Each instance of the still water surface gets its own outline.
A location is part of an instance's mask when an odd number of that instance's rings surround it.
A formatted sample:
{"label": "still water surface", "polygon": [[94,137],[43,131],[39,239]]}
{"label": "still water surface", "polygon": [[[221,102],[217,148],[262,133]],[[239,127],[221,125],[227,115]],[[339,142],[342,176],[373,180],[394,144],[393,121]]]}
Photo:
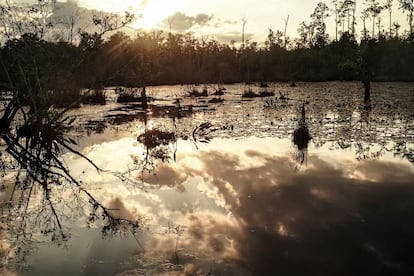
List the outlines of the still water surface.
{"label": "still water surface", "polygon": [[[113,235],[105,235],[102,230],[105,223],[98,218],[90,220],[91,207],[69,183],[52,188],[53,201],[67,239],[63,240],[51,238],[46,231],[41,188],[33,189],[26,212],[22,213],[18,199],[9,200],[16,174],[13,170],[4,176],[0,197],[2,204],[0,272],[21,275],[354,275],[414,275],[414,236],[412,219],[414,215],[414,86],[410,84],[374,83],[371,106],[363,103],[362,86],[358,83],[306,83],[293,87],[283,84],[272,85],[276,96],[265,99],[241,99],[242,85],[228,85],[221,103],[208,102],[215,96],[200,98],[184,97],[187,87],[177,86],[153,87],[148,90],[155,99],[145,113],[138,104],[116,104],[113,90],[108,90],[109,102],[104,106],[85,106],[71,112],[77,116],[76,128],[69,134],[78,141],[78,149],[97,164],[99,172],[85,160],[71,153],[63,153],[61,157],[75,179],[116,217],[140,221],[139,230],[123,229]],[[294,132],[306,123],[312,140],[295,144]],[[173,134],[160,143],[147,139],[144,133]]]}

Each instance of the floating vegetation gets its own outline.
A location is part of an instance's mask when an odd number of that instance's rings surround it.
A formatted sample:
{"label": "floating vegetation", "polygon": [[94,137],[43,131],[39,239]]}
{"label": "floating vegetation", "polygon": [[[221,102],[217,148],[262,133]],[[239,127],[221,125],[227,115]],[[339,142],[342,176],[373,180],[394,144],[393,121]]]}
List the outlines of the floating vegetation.
{"label": "floating vegetation", "polygon": [[167,145],[171,143],[176,141],[176,136],[174,132],[169,132],[163,131],[156,129],[151,129],[138,136],[137,140],[146,146],[147,148],[152,149],[157,147],[161,145]]}
{"label": "floating vegetation", "polygon": [[259,96],[259,95],[251,90],[246,90],[248,91],[244,91],[242,95],[242,97],[247,98],[254,98]]}
{"label": "floating vegetation", "polygon": [[271,97],[275,95],[276,94],[272,91],[269,91],[263,90],[259,92],[259,97]]}
{"label": "floating vegetation", "polygon": [[221,103],[225,100],[222,98],[213,98],[208,101],[210,103]]}
{"label": "floating vegetation", "polygon": [[280,94],[279,99],[282,100],[287,100],[289,99],[288,94],[288,92],[279,91],[279,96]]}
{"label": "floating vegetation", "polygon": [[216,96],[220,96],[224,95],[224,91],[227,89],[223,88],[219,87],[221,88],[216,89],[215,93],[211,94]]}

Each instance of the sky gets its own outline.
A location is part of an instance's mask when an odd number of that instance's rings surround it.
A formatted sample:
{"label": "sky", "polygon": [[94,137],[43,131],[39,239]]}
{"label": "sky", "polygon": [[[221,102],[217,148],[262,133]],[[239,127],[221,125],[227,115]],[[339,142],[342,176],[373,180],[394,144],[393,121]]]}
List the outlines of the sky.
{"label": "sky", "polygon": [[[66,0],[66,2],[73,2],[83,8],[122,13],[128,11],[137,15],[141,13],[142,17],[132,24],[131,27],[144,30],[159,29],[167,31],[183,32],[192,31],[197,36],[217,39],[222,42],[229,43],[232,39],[240,43],[243,17],[247,20],[245,28],[246,39],[261,43],[265,41],[270,26],[273,30],[284,30],[284,21],[289,15],[289,20],[287,32],[292,37],[297,37],[297,32],[300,22],[310,20],[310,15],[320,0],[190,0]],[[393,21],[398,21],[402,28],[406,30],[406,16],[397,10],[397,0],[394,0],[395,9]],[[357,31],[363,27],[360,18],[360,12],[365,6],[363,0],[357,0],[357,14],[358,22]],[[334,16],[330,16],[327,21],[328,30],[331,40],[335,35]],[[388,12],[384,11],[382,16],[384,29],[388,30]],[[333,6],[331,0],[325,2],[329,7]],[[370,20],[366,25],[371,26]],[[379,0],[381,4],[386,0]]]}

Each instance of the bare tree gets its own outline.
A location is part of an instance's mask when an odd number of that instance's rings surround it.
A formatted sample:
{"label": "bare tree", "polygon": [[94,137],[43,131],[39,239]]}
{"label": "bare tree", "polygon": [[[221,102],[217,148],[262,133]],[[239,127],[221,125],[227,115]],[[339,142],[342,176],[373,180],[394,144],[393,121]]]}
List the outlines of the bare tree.
{"label": "bare tree", "polygon": [[173,16],[169,16],[167,19],[167,23],[169,27],[169,35],[173,34],[172,33],[172,25],[174,21],[174,17]]}
{"label": "bare tree", "polygon": [[245,28],[247,21],[247,19],[244,15],[242,18],[242,48],[246,47],[245,46]]}
{"label": "bare tree", "polygon": [[47,32],[51,29],[52,25],[48,19],[53,11],[52,1],[44,0],[38,0],[35,4],[30,6],[24,5],[17,5],[8,0],[5,0],[3,4],[0,4],[0,27],[2,31],[0,33],[3,39],[8,40],[21,36],[22,34],[29,33],[37,36],[41,39],[45,38]]}
{"label": "bare tree", "polygon": [[284,47],[286,50],[287,46],[287,29],[290,16],[289,14],[286,19],[284,19],[285,26],[284,27]]}
{"label": "bare tree", "polygon": [[135,17],[134,15],[128,12],[125,12],[124,18],[121,18],[118,14],[114,14],[102,13],[93,15],[93,16],[92,20],[94,25],[98,28],[98,34],[101,36],[108,32],[116,31],[117,30],[121,29],[133,21]]}

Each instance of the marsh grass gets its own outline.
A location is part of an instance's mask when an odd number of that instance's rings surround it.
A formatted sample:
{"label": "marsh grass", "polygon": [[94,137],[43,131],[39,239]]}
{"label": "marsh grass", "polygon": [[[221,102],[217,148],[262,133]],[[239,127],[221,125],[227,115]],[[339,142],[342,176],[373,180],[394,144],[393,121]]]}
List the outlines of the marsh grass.
{"label": "marsh grass", "polygon": [[[142,102],[143,99],[142,94],[142,89],[146,89],[144,88],[126,88],[117,93],[119,94],[117,100],[118,103],[141,102]],[[152,99],[146,96],[146,100],[149,101]]]}
{"label": "marsh grass", "polygon": [[45,96],[46,106],[52,106],[52,105],[57,108],[68,108],[66,107],[75,108],[79,107],[82,102],[82,96],[81,92],[79,88],[71,87],[62,87],[59,89],[54,89],[53,91],[49,91]]}
{"label": "marsh grass", "polygon": [[275,95],[273,91],[269,91],[266,87],[260,89],[259,93],[254,92],[252,88],[250,87],[249,87],[243,92],[242,97],[247,98],[265,97],[270,97]]}
{"label": "marsh grass", "polygon": [[122,103],[135,102],[140,101],[140,97],[138,95],[138,88],[127,88],[119,92],[119,94],[117,100],[118,103]]}
{"label": "marsh grass", "polygon": [[81,100],[83,104],[101,105],[105,105],[106,103],[106,94],[104,90],[102,89],[90,89],[88,90],[82,94]]}
{"label": "marsh grass", "polygon": [[201,92],[194,86],[196,85],[192,85],[188,87],[187,88],[187,92],[190,97],[207,97],[208,95],[208,90],[206,86],[204,87],[203,88]]}
{"label": "marsh grass", "polygon": [[242,97],[247,98],[253,98],[258,97],[258,94],[253,91],[253,89],[249,86],[248,85],[247,89],[244,90],[242,96]]}

